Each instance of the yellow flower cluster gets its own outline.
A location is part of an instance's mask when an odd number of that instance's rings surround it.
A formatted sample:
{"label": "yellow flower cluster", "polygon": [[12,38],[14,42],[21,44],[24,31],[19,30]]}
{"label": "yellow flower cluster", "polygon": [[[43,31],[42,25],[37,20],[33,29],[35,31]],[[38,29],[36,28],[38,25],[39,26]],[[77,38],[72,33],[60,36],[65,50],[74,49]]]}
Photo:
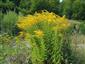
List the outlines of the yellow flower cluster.
{"label": "yellow flower cluster", "polygon": [[21,39],[24,40],[22,39],[26,40],[27,38],[27,41],[30,37],[30,34],[23,31],[24,32],[19,32],[18,36],[14,39],[18,40],[16,39]]}
{"label": "yellow flower cluster", "polygon": [[43,37],[44,35],[43,31],[39,30],[35,30],[37,31],[34,31],[36,37]]}
{"label": "yellow flower cluster", "polygon": [[[51,25],[49,27],[53,30],[59,30],[67,28],[70,24],[70,22],[68,22],[68,20],[64,17],[66,16],[61,17],[52,12],[44,11],[40,12],[42,13],[37,13],[37,11],[34,15],[30,15],[23,17],[20,18],[17,24],[18,28],[22,29],[24,31],[25,30],[29,30],[28,33],[30,30],[32,34],[33,35],[32,31],[33,32],[34,30],[35,36],[40,37],[42,37],[44,34],[42,30],[44,30],[40,28],[35,28],[37,27],[39,26],[39,23],[40,23],[44,23],[45,25],[46,26]],[[22,32],[20,32],[21,37],[22,36],[24,36],[26,35]],[[33,30],[31,31],[30,28],[31,29]],[[41,26],[43,25],[40,24]],[[34,28],[32,27],[36,27]],[[44,24],[43,26],[44,27]]]}
{"label": "yellow flower cluster", "polygon": [[52,12],[51,13],[47,11],[42,11],[42,13],[37,13],[37,12],[33,15],[29,15],[25,17],[21,17],[18,22],[17,25],[20,29],[24,29],[23,30],[28,28],[39,22],[45,21],[46,22],[50,23],[51,25],[51,23],[57,26],[54,27],[60,28],[59,29],[68,27],[69,25],[69,23],[67,19],[63,17],[61,17],[57,15]]}

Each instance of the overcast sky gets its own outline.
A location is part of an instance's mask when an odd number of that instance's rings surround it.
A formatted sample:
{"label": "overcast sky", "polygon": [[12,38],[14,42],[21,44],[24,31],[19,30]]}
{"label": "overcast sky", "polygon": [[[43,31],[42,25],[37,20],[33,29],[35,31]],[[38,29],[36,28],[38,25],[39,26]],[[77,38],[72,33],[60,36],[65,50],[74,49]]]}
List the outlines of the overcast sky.
{"label": "overcast sky", "polygon": [[62,2],[62,0],[59,1]]}

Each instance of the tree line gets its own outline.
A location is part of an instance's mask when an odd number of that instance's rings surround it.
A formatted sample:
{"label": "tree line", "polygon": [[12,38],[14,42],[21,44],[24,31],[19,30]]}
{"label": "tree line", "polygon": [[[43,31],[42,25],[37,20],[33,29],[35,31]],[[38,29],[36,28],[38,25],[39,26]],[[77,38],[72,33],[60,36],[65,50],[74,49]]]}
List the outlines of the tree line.
{"label": "tree line", "polygon": [[45,10],[47,10],[51,12],[51,11],[61,16],[66,15],[67,18],[72,19],[81,20],[85,20],[85,0],[63,0],[61,3],[60,0],[0,0],[0,12],[4,14],[8,12],[9,11],[13,11],[17,13],[17,14],[22,13],[24,15],[28,14],[32,14],[36,11]]}

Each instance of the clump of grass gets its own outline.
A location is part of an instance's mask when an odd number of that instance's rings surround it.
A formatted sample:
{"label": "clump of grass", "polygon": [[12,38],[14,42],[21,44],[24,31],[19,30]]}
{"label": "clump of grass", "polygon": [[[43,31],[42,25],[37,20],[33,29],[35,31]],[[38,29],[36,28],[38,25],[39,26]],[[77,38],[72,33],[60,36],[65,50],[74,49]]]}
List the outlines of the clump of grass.
{"label": "clump of grass", "polygon": [[[29,55],[30,51],[30,47],[27,46],[29,45],[28,42],[24,41],[23,40],[22,42],[20,38],[16,39],[16,37],[8,35],[9,34],[0,34],[0,64],[15,64],[13,63],[17,64],[21,64],[22,63],[27,64],[29,62],[30,54]],[[23,54],[23,52],[24,52],[24,53]]]}

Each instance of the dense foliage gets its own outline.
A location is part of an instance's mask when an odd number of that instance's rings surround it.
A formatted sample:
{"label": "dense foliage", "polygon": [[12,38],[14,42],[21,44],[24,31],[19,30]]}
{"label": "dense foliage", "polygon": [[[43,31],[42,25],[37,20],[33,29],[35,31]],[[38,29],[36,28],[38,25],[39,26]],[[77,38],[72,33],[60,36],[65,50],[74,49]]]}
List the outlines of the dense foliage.
{"label": "dense foliage", "polygon": [[[84,0],[62,0],[62,2],[58,2],[61,0],[0,0],[0,64],[85,64],[85,43],[85,24],[83,20],[85,20],[85,4]],[[76,20],[73,20],[71,19],[75,19]],[[80,22],[76,21],[79,20]]]}
{"label": "dense foliage", "polygon": [[68,18],[73,19],[81,20],[85,20],[85,11],[84,13],[85,9],[85,0],[63,0],[62,5],[62,13],[66,15]]}
{"label": "dense foliage", "polygon": [[21,0],[1,0],[0,3],[0,11],[4,13],[6,13],[11,10],[12,11],[14,11],[19,14],[20,13],[24,14],[22,15],[27,15],[28,13],[32,14],[36,11],[42,10],[47,9],[45,10],[51,11],[62,16],[65,15],[66,15],[66,17],[70,19],[74,19],[85,20],[85,11],[84,13],[85,9],[85,1],[83,0],[62,0],[62,2],[61,2],[58,0],[23,0],[25,1]]}
{"label": "dense foliage", "polygon": [[61,17],[51,12],[50,14],[48,11],[43,11],[40,13],[36,13],[33,15],[29,15],[25,17],[20,18],[20,20],[18,22],[17,26],[22,30],[21,35],[25,35],[25,33],[28,33],[29,34],[31,38],[29,38],[33,41],[30,41],[30,43],[32,46],[32,51],[31,56],[32,64],[46,64],[44,63],[48,64],[52,63],[54,64],[58,63],[56,64],[61,64],[62,58],[63,58],[62,56],[62,52],[61,50],[63,41],[62,43],[62,39],[63,35],[62,31],[63,31],[70,26],[70,24],[67,19],[66,19],[63,17]]}

